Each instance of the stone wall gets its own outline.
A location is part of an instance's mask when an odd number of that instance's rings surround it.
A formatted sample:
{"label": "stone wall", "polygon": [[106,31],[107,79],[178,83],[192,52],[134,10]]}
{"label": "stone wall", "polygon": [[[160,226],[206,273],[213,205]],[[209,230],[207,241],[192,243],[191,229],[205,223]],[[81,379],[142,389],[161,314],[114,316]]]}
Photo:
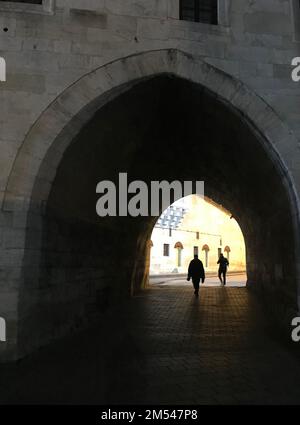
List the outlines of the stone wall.
{"label": "stone wall", "polygon": [[[1,359],[13,359],[31,348],[16,350],[17,341],[24,341],[30,333],[30,325],[24,332],[18,323],[25,318],[36,297],[43,292],[35,284],[40,281],[40,276],[32,277],[41,259],[41,252],[32,248],[28,250],[28,228],[30,228],[30,244],[42,240],[45,230],[43,215],[47,209],[47,197],[37,196],[38,202],[31,198],[31,182],[35,182],[37,176],[50,191],[59,161],[64,152],[65,144],[49,149],[57,136],[55,124],[72,120],[84,104],[89,105],[92,100],[92,93],[81,89],[66,109],[68,92],[81,77],[113,61],[155,50],[184,51],[190,59],[189,71],[185,71],[185,60],[175,61],[174,70],[196,80],[200,74],[200,65],[192,65],[194,58],[198,58],[222,72],[215,78],[215,71],[207,71],[211,78],[205,77],[201,83],[210,85],[210,89],[224,72],[234,79],[238,95],[231,93],[232,103],[264,129],[269,140],[276,140],[275,149],[284,169],[282,177],[295,196],[294,203],[298,203],[297,195],[300,189],[300,155],[299,150],[300,124],[299,119],[300,85],[291,81],[291,58],[300,55],[298,2],[287,0],[220,0],[220,26],[179,21],[179,0],[58,0],[45,0],[42,6],[0,2],[0,55],[7,61],[7,81],[0,84],[1,115],[0,120],[0,200],[2,207],[0,218],[1,233],[0,278],[1,301],[0,312],[7,320],[8,343],[0,345]],[[124,68],[116,68],[116,76],[104,68],[97,84],[93,81],[94,92],[114,87],[116,80],[128,83],[132,70],[124,59]],[[153,64],[150,57],[137,65],[141,76],[156,69],[172,71],[167,59],[153,55]],[[64,127],[66,133],[75,135],[84,123],[82,113],[74,125]],[[258,103],[251,104],[250,95],[241,96],[245,86],[262,101],[262,109],[258,109]],[[261,279],[262,272],[257,270],[255,259],[250,267],[254,280]],[[135,270],[136,276],[146,277],[141,256],[141,271]],[[146,251],[145,232],[140,241],[141,249]],[[28,280],[34,280],[33,291],[27,293]],[[298,225],[297,212],[293,210],[291,220]],[[217,89],[226,93],[228,85]],[[22,304],[23,298],[20,294],[26,293],[26,303]],[[45,163],[45,149],[49,154]],[[266,104],[270,107],[262,114]],[[30,271],[29,279],[25,269]]]}

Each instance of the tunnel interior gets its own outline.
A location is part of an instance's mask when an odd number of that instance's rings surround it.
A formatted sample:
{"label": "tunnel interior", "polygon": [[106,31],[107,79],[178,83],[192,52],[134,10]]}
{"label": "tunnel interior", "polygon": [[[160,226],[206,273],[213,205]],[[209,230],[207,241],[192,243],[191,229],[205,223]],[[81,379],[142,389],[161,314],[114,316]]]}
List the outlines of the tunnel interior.
{"label": "tunnel interior", "polygon": [[[204,87],[171,75],[159,75],[139,83],[102,107],[83,128],[66,150],[57,171],[43,215],[39,232],[32,230],[33,224],[29,222],[24,262],[25,278],[19,306],[22,319],[20,332],[21,344],[25,349],[30,334],[30,343],[38,345],[84,325],[147,285],[149,262],[149,240],[157,217],[99,217],[96,213],[96,184],[103,180],[118,182],[119,173],[128,172],[128,181],[141,180],[149,184],[154,180],[181,181],[194,180],[205,181],[205,195],[232,212],[241,227],[246,242],[248,287],[256,290],[280,316],[296,309],[296,292],[295,245],[290,200],[278,169],[253,129],[244,117]],[[33,252],[37,253],[33,264]]]}

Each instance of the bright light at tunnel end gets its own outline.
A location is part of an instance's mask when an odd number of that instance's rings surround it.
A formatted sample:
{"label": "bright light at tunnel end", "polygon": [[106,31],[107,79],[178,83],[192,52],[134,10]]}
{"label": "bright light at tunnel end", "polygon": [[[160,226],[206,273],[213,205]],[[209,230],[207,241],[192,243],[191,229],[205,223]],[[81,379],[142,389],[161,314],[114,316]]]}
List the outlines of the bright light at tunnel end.
{"label": "bright light at tunnel end", "polygon": [[96,188],[96,193],[101,195],[96,205],[96,212],[99,217],[106,217],[127,216],[136,217],[141,216],[146,217],[148,216],[157,217],[173,203],[182,198],[195,194],[204,198],[204,181],[174,181],[170,182],[166,181],[152,181],[147,183],[140,180],[136,180],[128,184],[128,173],[119,173],[118,185],[111,181],[106,180],[99,182]]}

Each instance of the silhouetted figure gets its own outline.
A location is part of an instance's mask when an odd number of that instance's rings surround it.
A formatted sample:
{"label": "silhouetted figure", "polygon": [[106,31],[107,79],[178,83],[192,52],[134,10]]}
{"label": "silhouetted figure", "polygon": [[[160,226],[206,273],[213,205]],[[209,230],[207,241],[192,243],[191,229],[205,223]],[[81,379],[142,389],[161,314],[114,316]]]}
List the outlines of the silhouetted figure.
{"label": "silhouetted figure", "polygon": [[[226,278],[227,268],[229,265],[227,258],[226,259],[222,253],[221,253],[217,264],[219,264],[219,268],[218,275],[221,282],[225,287],[226,283]],[[223,280],[222,278],[223,276]]]}
{"label": "silhouetted figure", "polygon": [[187,279],[189,282],[191,278],[192,280],[195,291],[195,295],[198,296],[199,292],[200,281],[201,279],[203,284],[205,280],[205,273],[204,269],[203,264],[198,258],[198,255],[195,255],[193,260],[190,262],[188,270],[188,275]]}

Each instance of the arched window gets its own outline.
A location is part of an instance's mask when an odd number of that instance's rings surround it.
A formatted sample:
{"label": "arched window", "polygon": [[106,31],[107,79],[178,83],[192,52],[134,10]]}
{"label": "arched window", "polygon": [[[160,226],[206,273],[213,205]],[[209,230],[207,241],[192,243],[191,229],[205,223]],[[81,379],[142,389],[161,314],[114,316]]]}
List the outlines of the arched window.
{"label": "arched window", "polygon": [[229,246],[227,246],[224,248],[224,252],[226,252],[226,255],[229,262],[230,256],[230,254],[231,250]]}
{"label": "arched window", "polygon": [[177,267],[181,267],[182,263],[182,256],[183,244],[181,242],[177,242],[174,247],[176,250],[177,248]]}
{"label": "arched window", "polygon": [[202,247],[202,251],[205,251],[205,267],[208,267],[209,261],[209,253],[210,249],[208,245],[206,244]]}

